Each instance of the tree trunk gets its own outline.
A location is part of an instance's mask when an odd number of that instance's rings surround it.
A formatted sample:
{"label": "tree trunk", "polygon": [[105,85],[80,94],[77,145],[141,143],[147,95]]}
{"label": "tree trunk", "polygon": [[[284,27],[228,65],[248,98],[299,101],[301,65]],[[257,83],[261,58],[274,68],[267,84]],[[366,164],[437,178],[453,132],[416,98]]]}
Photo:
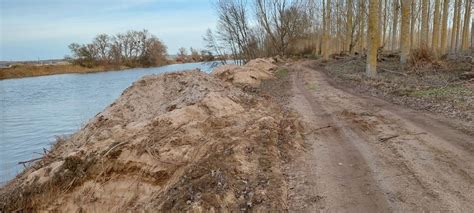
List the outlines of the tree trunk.
{"label": "tree trunk", "polygon": [[327,20],[326,19],[325,1],[326,0],[322,0],[322,21],[323,29],[321,39],[321,51],[322,57],[325,61],[326,60],[328,59],[326,47],[327,40],[326,23]]}
{"label": "tree trunk", "polygon": [[469,25],[471,13],[471,8],[472,0],[467,0],[465,6],[464,24],[463,28],[462,41],[462,50],[467,50],[469,47]]}
{"label": "tree trunk", "polygon": [[454,5],[454,9],[453,24],[451,35],[451,46],[450,48],[452,53],[456,52],[457,46],[458,28],[458,20],[460,12],[459,11],[460,0],[456,0]]}
{"label": "tree trunk", "polygon": [[416,15],[415,11],[416,9],[416,1],[414,0],[410,2],[412,3],[411,7],[411,13],[410,30],[410,49],[413,49],[415,45],[415,33]]}
{"label": "tree trunk", "polygon": [[443,7],[442,23],[441,32],[441,39],[440,44],[441,42],[441,47],[439,52],[442,54],[446,54],[447,53],[447,49],[448,33],[447,26],[449,14],[449,4],[450,0],[444,0]]}
{"label": "tree trunk", "polygon": [[400,48],[401,52],[400,57],[400,63],[404,66],[407,62],[409,54],[410,46],[409,42],[410,42],[409,38],[410,34],[410,10],[411,4],[413,0],[402,0],[402,6],[401,4],[402,10],[401,26],[400,39]]}
{"label": "tree trunk", "polygon": [[381,28],[383,32],[382,39],[381,37],[382,41],[382,42],[385,46],[387,34],[387,21],[388,5],[388,0],[385,0],[384,3],[384,13],[383,18],[384,16],[383,24],[383,28]]}
{"label": "tree trunk", "polygon": [[394,50],[396,49],[397,45],[396,46],[397,34],[398,21],[399,11],[399,1],[397,0],[393,0],[393,15],[392,38],[391,49]]}
{"label": "tree trunk", "polygon": [[324,60],[328,60],[329,58],[329,43],[330,23],[330,9],[331,11],[330,4],[330,0],[325,0],[327,1],[323,1],[323,22],[324,28],[322,44],[323,48],[322,47],[323,57]]}
{"label": "tree trunk", "polygon": [[381,0],[379,0],[378,15],[379,13],[378,20],[378,27],[379,31],[378,29],[379,36],[378,36],[380,40],[379,41],[379,47],[382,47],[382,45],[385,45],[381,42],[382,34],[383,36],[382,31],[383,27],[382,25],[383,23],[382,10],[383,1]]}
{"label": "tree trunk", "polygon": [[[344,47],[341,43],[343,44],[344,42],[345,41],[341,39],[342,35],[341,34],[342,29],[340,7],[340,0],[336,0],[336,9],[335,13],[336,17],[336,44],[337,42],[335,49],[336,47],[336,52],[340,52],[342,50],[340,49],[344,49]],[[342,48],[340,47],[342,46]]]}
{"label": "tree trunk", "polygon": [[365,4],[365,0],[359,0],[359,39],[359,49],[362,53],[364,51],[365,47],[365,25],[365,13],[366,9]]}
{"label": "tree trunk", "polygon": [[428,46],[428,42],[429,36],[428,38],[429,30],[429,22],[428,15],[429,11],[428,4],[428,0],[422,0],[422,13],[421,32],[421,38],[420,43],[422,48],[427,48]]}
{"label": "tree trunk", "polygon": [[351,50],[353,31],[353,27],[352,29],[353,23],[353,10],[352,5],[353,7],[353,2],[352,0],[348,0],[347,5],[347,12],[346,33],[346,47],[350,54],[351,52],[352,54],[352,48]]}
{"label": "tree trunk", "polygon": [[440,0],[435,0],[435,8],[433,24],[432,46],[432,48],[437,58],[439,54],[439,37],[440,33],[439,29],[440,9]]}
{"label": "tree trunk", "polygon": [[378,18],[378,0],[370,0],[369,3],[369,7],[368,30],[368,52],[367,56],[366,75],[370,78],[375,78],[377,74],[376,66],[377,62],[377,52],[379,45],[379,41]]}
{"label": "tree trunk", "polygon": [[[472,20],[471,33],[471,48],[473,52],[474,50],[474,19]],[[474,56],[472,60],[474,63]]]}

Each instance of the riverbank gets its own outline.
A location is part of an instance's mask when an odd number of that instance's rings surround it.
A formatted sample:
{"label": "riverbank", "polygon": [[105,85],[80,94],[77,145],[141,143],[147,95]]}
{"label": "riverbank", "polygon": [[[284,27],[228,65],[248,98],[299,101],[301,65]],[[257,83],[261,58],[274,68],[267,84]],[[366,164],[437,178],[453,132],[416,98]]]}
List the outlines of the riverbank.
{"label": "riverbank", "polygon": [[276,66],[260,60],[244,68],[228,65],[210,75],[197,70],[146,76],[135,82],[112,104],[88,122],[84,127],[69,138],[60,140],[40,159],[0,190],[0,211],[96,211],[100,210],[121,211],[155,210],[160,211],[219,211],[223,210],[244,211],[253,210],[257,211],[286,209],[287,184],[281,168],[291,151],[300,147],[299,125],[293,115],[282,110],[271,97],[258,93],[262,80],[272,79]]}
{"label": "riverbank", "polygon": [[60,74],[75,73],[89,73],[109,71],[114,71],[121,70],[130,69],[130,67],[124,66],[99,66],[90,68],[77,65],[68,64],[52,65],[33,65],[29,64],[27,65],[13,65],[12,67],[0,69],[0,80],[7,79],[30,77],[50,75]]}

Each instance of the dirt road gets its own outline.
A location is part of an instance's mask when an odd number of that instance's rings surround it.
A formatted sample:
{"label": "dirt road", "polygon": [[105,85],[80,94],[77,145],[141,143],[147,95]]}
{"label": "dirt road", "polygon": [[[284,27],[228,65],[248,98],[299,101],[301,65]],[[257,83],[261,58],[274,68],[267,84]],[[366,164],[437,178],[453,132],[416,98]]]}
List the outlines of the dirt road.
{"label": "dirt road", "polygon": [[289,207],[291,212],[314,212],[314,210],[362,212],[414,211],[444,211],[467,212],[474,210],[474,137],[465,135],[446,124],[442,119],[419,112],[401,108],[381,100],[336,88],[322,72],[308,68],[303,64],[290,66],[293,95],[290,106],[304,118],[306,132],[305,141],[309,149],[306,153],[287,167],[289,182]]}

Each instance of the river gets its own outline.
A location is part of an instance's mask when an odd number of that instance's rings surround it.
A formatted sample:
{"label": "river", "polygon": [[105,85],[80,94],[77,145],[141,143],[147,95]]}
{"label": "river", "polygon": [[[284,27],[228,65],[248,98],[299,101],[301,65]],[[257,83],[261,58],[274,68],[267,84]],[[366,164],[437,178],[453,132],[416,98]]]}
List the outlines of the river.
{"label": "river", "polygon": [[177,64],[154,68],[145,68],[84,74],[64,74],[16,79],[0,80],[0,186],[14,177],[24,168],[18,162],[41,157],[44,148],[49,149],[56,137],[74,133],[90,119],[119,97],[121,93],[135,81],[145,75],[199,68],[204,72],[208,72],[212,69],[210,64],[189,63],[187,64]]}

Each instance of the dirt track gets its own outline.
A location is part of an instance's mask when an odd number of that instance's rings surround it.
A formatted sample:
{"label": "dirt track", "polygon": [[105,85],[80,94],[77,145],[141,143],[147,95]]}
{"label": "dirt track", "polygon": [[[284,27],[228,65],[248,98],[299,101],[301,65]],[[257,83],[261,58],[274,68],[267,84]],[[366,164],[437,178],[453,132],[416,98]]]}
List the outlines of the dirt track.
{"label": "dirt track", "polygon": [[371,212],[400,211],[446,211],[467,212],[474,209],[474,139],[454,129],[441,119],[430,115],[401,108],[381,100],[336,88],[323,73],[309,68],[303,64],[290,66],[293,96],[290,104],[303,118],[306,128],[306,143],[309,148],[305,154],[288,166],[289,182],[289,211],[310,212],[319,209],[332,211]]}

